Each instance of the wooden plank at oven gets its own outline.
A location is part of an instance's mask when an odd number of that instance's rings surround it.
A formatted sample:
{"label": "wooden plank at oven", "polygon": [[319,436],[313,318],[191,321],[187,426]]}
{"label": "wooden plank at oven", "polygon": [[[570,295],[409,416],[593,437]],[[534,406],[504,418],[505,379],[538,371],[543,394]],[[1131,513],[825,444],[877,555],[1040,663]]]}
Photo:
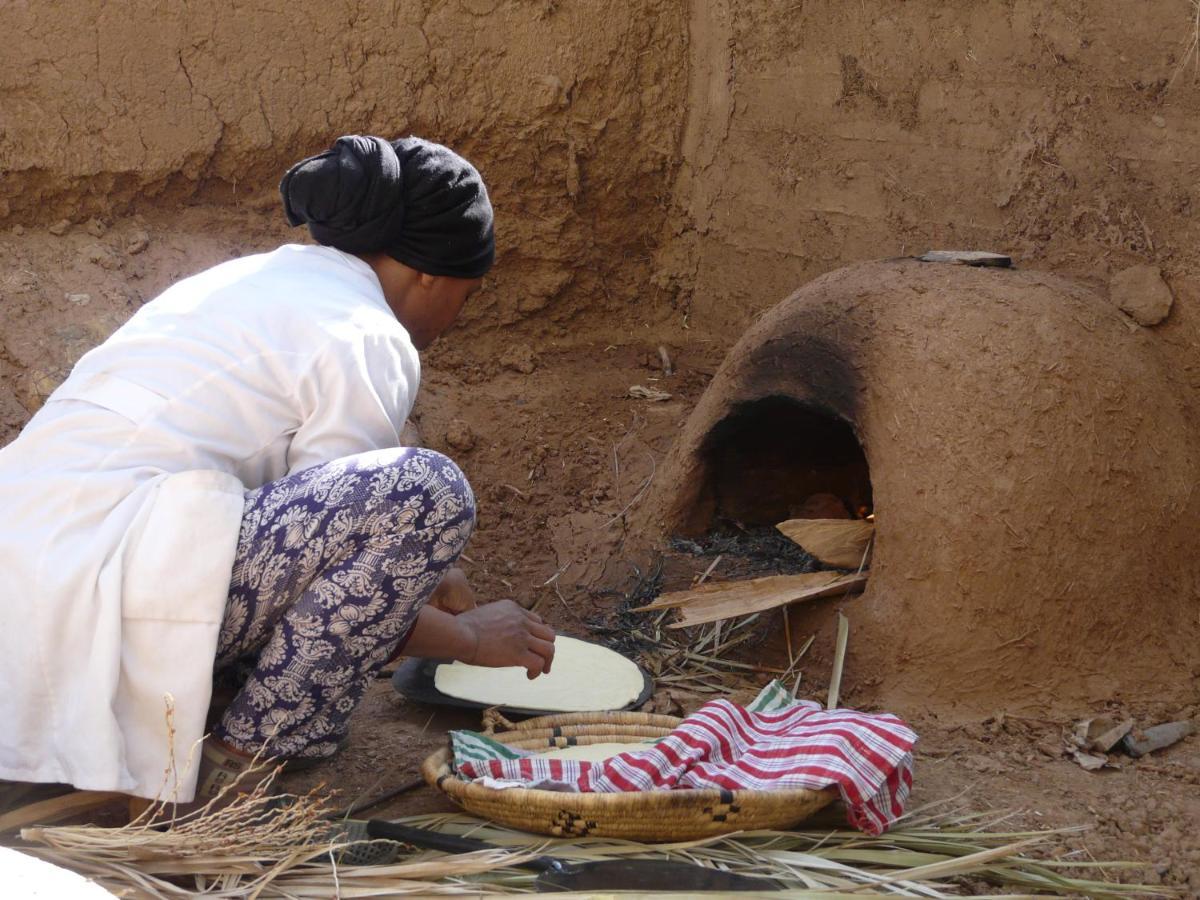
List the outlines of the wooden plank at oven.
{"label": "wooden plank at oven", "polygon": [[739,581],[707,584],[688,590],[664,594],[635,611],[649,611],[681,607],[681,620],[674,627],[682,627],[760,612],[797,602],[859,591],[866,585],[866,573],[846,575],[834,572],[817,572],[794,575],[769,576]]}
{"label": "wooden plank at oven", "polygon": [[792,519],[777,524],[777,529],[822,563],[839,568],[856,570],[864,565],[874,533],[874,524],[868,521],[852,519]]}

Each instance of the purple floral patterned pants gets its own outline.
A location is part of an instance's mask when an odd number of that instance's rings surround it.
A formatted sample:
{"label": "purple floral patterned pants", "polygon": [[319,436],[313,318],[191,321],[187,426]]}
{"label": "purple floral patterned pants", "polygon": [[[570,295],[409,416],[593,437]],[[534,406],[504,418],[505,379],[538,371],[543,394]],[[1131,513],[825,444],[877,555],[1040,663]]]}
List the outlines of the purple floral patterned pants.
{"label": "purple floral patterned pants", "polygon": [[414,624],[418,612],[465,547],[474,525],[474,498],[465,476],[449,458],[426,449],[402,448],[349,456],[293,474],[248,493],[229,597],[216,660],[216,680],[245,679],[212,733],[237,750],[286,758],[331,756],[346,733],[348,720],[375,671],[392,658]]}

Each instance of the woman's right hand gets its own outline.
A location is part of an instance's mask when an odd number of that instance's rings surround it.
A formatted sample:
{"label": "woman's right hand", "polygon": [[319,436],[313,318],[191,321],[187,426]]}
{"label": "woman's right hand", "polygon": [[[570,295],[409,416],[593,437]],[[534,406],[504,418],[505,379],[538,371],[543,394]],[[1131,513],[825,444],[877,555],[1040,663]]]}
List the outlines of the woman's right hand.
{"label": "woman's right hand", "polygon": [[527,678],[533,679],[544,673],[549,673],[554,657],[555,632],[536,614],[509,600],[498,600],[461,613],[454,617],[456,624],[464,630],[466,653],[459,658],[464,662],[480,666],[495,667],[522,666],[527,670]]}

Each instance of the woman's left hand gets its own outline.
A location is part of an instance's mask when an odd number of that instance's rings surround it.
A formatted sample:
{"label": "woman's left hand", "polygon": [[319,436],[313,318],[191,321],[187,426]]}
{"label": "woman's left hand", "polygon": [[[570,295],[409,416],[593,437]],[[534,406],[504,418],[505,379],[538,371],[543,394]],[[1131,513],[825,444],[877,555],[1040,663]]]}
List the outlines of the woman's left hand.
{"label": "woman's left hand", "polygon": [[474,609],[478,606],[477,598],[461,569],[455,567],[448,570],[430,598],[429,603],[436,608],[454,615]]}

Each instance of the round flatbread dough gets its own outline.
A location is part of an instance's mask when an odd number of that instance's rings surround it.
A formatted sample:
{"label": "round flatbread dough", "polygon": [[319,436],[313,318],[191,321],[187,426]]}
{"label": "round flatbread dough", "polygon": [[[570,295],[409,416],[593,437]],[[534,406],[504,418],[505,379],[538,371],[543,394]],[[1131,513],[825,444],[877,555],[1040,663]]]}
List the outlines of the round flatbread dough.
{"label": "round flatbread dough", "polygon": [[488,668],[458,662],[438,665],[434,680],[436,689],[447,696],[484,704],[553,712],[605,711],[622,709],[637,699],[644,688],[644,675],[634,663],[617,653],[599,645],[561,635],[555,642],[555,655],[551,672],[529,681],[525,669],[520,667]]}
{"label": "round flatbread dough", "polygon": [[601,762],[623,753],[650,749],[654,743],[620,743],[609,742],[587,745],[579,745],[560,748],[537,754],[538,759],[553,759],[595,762]]}

